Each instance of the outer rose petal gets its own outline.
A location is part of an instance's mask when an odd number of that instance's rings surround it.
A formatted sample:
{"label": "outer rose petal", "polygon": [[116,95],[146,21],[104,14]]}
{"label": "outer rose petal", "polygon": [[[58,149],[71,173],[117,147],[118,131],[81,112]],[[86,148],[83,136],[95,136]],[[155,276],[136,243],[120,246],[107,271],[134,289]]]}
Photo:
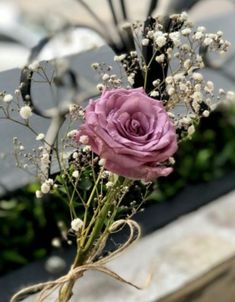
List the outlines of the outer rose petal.
{"label": "outer rose petal", "polygon": [[81,135],[87,135],[89,138],[89,144],[93,152],[106,159],[105,168],[114,173],[133,179],[142,179],[146,181],[150,181],[160,176],[166,176],[172,172],[172,168],[165,167],[161,164],[177,151],[177,142],[175,130],[161,102],[153,99],[147,96],[142,88],[136,89],[123,89],[107,90],[102,93],[101,97],[94,101],[91,100],[86,109],[85,122],[81,127],[76,139],[78,142]]}

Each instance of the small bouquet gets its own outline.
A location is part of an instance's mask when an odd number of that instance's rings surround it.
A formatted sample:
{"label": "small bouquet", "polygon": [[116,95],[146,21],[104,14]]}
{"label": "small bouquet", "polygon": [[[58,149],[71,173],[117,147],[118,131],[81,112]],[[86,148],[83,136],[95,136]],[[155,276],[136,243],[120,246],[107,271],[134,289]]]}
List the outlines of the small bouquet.
{"label": "small bouquet", "polygon": [[[41,182],[40,190],[36,191],[36,195],[39,199],[48,194],[54,194],[67,203],[71,222],[70,230],[76,238],[76,253],[74,261],[68,274],[56,280],[43,283],[22,290],[12,297],[11,302],[16,302],[24,295],[31,292],[38,292],[35,301],[44,301],[55,289],[59,289],[55,302],[67,302],[71,299],[75,282],[88,270],[96,270],[101,271],[122,282],[138,287],[104,266],[111,258],[122,252],[134,241],[139,238],[141,231],[139,226],[131,217],[140,210],[152,188],[151,184],[159,177],[168,175],[173,171],[174,155],[183,140],[191,138],[201,118],[209,116],[212,109],[213,98],[219,99],[225,96],[225,92],[221,90],[216,98],[213,83],[204,79],[200,71],[204,67],[203,54],[208,51],[226,52],[230,43],[223,39],[223,32],[207,33],[204,27],[195,28],[184,13],[171,16],[167,19],[150,18],[144,23],[138,22],[126,25],[123,30],[131,32],[135,48],[125,53],[115,55],[113,64],[119,64],[121,74],[114,74],[111,66],[104,63],[95,63],[91,66],[100,75],[101,83],[96,86],[101,94],[95,99],[90,100],[85,109],[79,102],[79,97],[73,99],[71,104],[57,114],[58,131],[66,118],[68,127],[65,135],[59,136],[58,132],[51,136],[52,129],[45,135],[34,130],[30,124],[31,115],[37,114],[30,94],[25,92],[34,74],[38,74],[50,82],[62,80],[69,68],[65,68],[59,75],[54,71],[52,79],[48,78],[42,65],[35,61],[23,69],[23,80],[15,92],[16,98],[3,92],[0,110],[3,118],[7,118],[30,129],[41,144],[30,153],[24,154],[24,144],[14,137],[14,148],[18,166],[32,170],[32,163]],[[121,230],[124,226],[128,226],[130,233],[127,241],[107,255],[103,252],[110,235]],[[50,171],[52,162],[57,163],[58,169],[53,175]],[[138,189],[138,199],[132,200],[132,192]],[[72,128],[75,122],[77,129]]]}

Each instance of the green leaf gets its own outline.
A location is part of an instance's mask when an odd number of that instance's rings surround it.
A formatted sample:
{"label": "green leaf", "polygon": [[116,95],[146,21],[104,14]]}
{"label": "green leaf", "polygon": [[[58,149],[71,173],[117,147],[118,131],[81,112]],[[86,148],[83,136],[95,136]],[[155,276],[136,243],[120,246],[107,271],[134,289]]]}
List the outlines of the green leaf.
{"label": "green leaf", "polygon": [[78,186],[81,190],[88,191],[92,188],[93,184],[90,179],[86,177],[87,178],[85,178],[80,181]]}

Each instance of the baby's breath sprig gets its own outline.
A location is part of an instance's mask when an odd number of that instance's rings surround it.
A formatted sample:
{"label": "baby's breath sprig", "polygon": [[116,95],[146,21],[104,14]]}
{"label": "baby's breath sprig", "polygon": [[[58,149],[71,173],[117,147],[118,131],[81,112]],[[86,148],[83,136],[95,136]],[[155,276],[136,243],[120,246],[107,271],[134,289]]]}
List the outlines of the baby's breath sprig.
{"label": "baby's breath sprig", "polygon": [[[223,53],[227,51],[230,45],[228,41],[224,39],[222,30],[215,33],[208,33],[205,27],[201,26],[195,27],[191,21],[189,21],[187,13],[184,12],[180,14],[175,14],[166,19],[156,18],[149,18],[144,24],[140,22],[135,22],[131,24],[136,49],[129,52],[114,56],[114,61],[119,63],[121,67],[125,70],[127,82],[126,87],[144,87],[147,94],[151,97],[162,101],[164,105],[174,122],[180,140],[192,136],[198,123],[202,117],[208,117],[216,101],[221,99],[221,95],[216,94],[213,82],[204,78],[202,71],[204,67],[204,54],[207,52],[214,52]],[[103,84],[99,84],[100,90],[113,88],[107,83],[108,75],[103,73],[101,79]],[[100,65],[96,62],[96,69]],[[120,80],[120,83],[126,83]]]}

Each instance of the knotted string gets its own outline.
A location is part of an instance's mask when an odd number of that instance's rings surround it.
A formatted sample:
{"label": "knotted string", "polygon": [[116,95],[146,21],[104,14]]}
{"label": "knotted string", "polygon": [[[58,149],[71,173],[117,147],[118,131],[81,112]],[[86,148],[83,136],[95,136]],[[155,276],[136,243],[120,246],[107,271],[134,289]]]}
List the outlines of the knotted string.
{"label": "knotted string", "polygon": [[138,286],[133,283],[126,280],[110,269],[105,266],[106,264],[120,254],[133,243],[137,241],[140,237],[141,233],[141,229],[137,222],[133,220],[129,219],[121,219],[116,221],[111,225],[109,229],[109,233],[119,232],[126,224],[129,228],[130,234],[124,244],[120,246],[120,247],[103,258],[92,263],[88,263],[71,269],[67,274],[55,280],[36,284],[23,289],[19,291],[11,298],[10,302],[18,302],[30,295],[41,291],[35,302],[43,302],[49,296],[59,287],[70,281],[77,280],[82,276],[84,272],[90,270],[94,270],[102,272],[119,281],[123,283],[131,286],[137,289],[142,289],[143,287]]}

